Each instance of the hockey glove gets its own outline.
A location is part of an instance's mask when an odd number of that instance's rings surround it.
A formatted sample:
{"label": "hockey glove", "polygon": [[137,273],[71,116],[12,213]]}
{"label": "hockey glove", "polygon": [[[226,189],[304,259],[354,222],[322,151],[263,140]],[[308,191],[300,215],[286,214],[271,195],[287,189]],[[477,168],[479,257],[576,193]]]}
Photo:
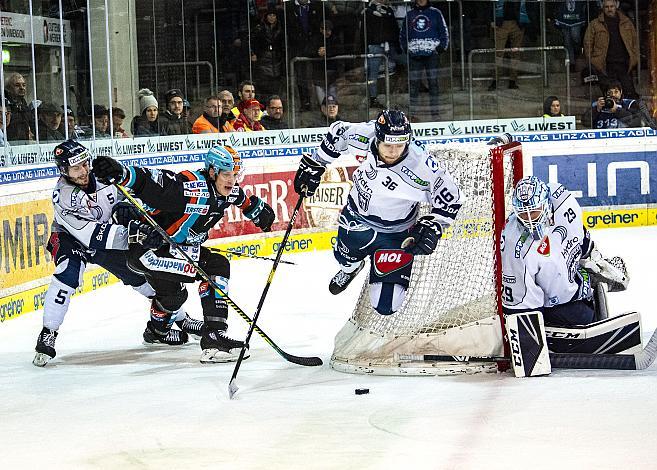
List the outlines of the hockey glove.
{"label": "hockey glove", "polygon": [[249,196],[250,206],[242,212],[248,218],[253,221],[254,224],[265,232],[270,232],[272,223],[274,222],[275,216],[273,209],[264,201],[254,195]]}
{"label": "hockey glove", "polygon": [[496,136],[490,139],[487,143],[487,145],[502,145],[512,143],[513,139],[512,135],[509,133],[505,133],[498,136]]}
{"label": "hockey glove", "polygon": [[325,172],[325,166],[311,158],[309,154],[304,154],[301,161],[295,176],[294,185],[295,192],[303,197],[310,197],[315,193],[320,183],[322,174]]}
{"label": "hockey glove", "polygon": [[130,221],[140,219],[141,215],[137,209],[130,203],[126,202],[120,202],[116,204],[112,210],[112,219],[114,223],[127,227]]}
{"label": "hockey glove", "polygon": [[438,240],[442,235],[442,230],[440,225],[433,216],[429,215],[420,217],[414,226],[410,230],[409,237],[405,239],[401,247],[407,252],[414,255],[429,255],[433,253],[437,245]]}
{"label": "hockey glove", "polygon": [[164,244],[164,240],[161,234],[156,229],[149,225],[138,220],[131,220],[128,225],[128,245],[138,244],[149,250],[155,250],[159,248]]}
{"label": "hockey glove", "polygon": [[612,258],[611,260],[605,259],[594,245],[588,255],[580,260],[580,266],[586,269],[591,274],[594,284],[601,282],[607,283],[610,292],[625,290],[629,283],[629,278],[623,259],[618,257]]}
{"label": "hockey glove", "polygon": [[117,161],[110,157],[104,156],[98,156],[93,161],[93,172],[100,181],[106,184],[110,184],[119,183],[123,181],[127,172],[126,168]]}

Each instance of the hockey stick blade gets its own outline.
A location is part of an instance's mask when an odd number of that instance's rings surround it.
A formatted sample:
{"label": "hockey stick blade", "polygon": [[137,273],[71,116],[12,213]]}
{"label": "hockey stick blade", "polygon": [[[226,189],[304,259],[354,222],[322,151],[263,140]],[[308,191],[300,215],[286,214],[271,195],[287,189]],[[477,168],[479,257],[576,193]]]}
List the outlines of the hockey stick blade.
{"label": "hockey stick blade", "polygon": [[[651,366],[657,357],[657,328],[644,348],[640,352],[633,354],[597,354],[575,353],[550,353],[550,361],[552,368],[569,369],[595,369],[618,370],[643,370]],[[395,354],[395,360],[402,362],[493,362],[510,361],[508,357],[488,357],[417,354]]]}
{"label": "hockey stick blade", "polygon": [[239,389],[236,384],[236,380],[234,379],[230,381],[228,389],[229,391],[229,398],[232,400]]}

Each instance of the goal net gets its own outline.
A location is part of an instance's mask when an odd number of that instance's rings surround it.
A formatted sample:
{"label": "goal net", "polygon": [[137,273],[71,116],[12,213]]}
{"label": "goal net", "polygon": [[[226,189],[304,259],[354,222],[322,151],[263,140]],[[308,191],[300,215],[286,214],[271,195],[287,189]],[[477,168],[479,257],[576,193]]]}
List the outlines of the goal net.
{"label": "goal net", "polygon": [[[445,169],[453,176],[466,198],[454,224],[444,234],[432,256],[415,256],[409,289],[400,310],[391,315],[380,315],[371,307],[368,293],[369,280],[365,281],[353,314],[336,336],[331,365],[334,369],[345,372],[384,375],[438,375],[497,370],[498,363],[484,358],[506,357],[499,293],[501,284],[499,241],[504,222],[511,209],[511,196],[514,184],[522,175],[522,148],[516,142],[492,148],[484,144],[447,144],[430,146],[428,150]],[[471,356],[485,359],[464,361],[463,356]],[[431,210],[428,206],[421,209],[425,212]]]}

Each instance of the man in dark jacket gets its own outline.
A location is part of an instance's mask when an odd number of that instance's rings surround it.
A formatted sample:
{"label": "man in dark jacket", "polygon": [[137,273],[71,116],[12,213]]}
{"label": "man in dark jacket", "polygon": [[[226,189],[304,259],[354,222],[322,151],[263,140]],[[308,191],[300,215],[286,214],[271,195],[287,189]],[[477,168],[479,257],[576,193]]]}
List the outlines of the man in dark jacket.
{"label": "man in dark jacket", "polygon": [[34,139],[34,111],[28,105],[25,98],[26,96],[27,86],[25,78],[20,73],[13,73],[7,77],[5,85],[5,97],[9,100],[12,117],[11,124],[7,129],[7,137],[9,141],[28,141]]}
{"label": "man in dark jacket", "polygon": [[261,118],[261,122],[266,130],[273,130],[288,129],[287,123],[283,118],[284,111],[281,97],[277,95],[272,95],[268,100],[266,106],[267,114]]}
{"label": "man in dark jacket", "polygon": [[[388,4],[390,0],[371,0],[369,6],[364,10],[363,23],[361,29],[366,34],[367,46],[367,52],[370,54],[383,54],[389,58],[400,53],[399,30],[393,8]],[[381,57],[373,57],[367,61],[367,74],[370,105],[377,107],[381,105],[377,100],[377,83],[379,68],[383,60]]]}
{"label": "man in dark jacket", "polygon": [[171,89],[165,93],[165,99],[167,110],[159,116],[158,120],[160,124],[161,135],[183,135],[192,133],[192,126],[183,116],[184,96],[180,89]]}

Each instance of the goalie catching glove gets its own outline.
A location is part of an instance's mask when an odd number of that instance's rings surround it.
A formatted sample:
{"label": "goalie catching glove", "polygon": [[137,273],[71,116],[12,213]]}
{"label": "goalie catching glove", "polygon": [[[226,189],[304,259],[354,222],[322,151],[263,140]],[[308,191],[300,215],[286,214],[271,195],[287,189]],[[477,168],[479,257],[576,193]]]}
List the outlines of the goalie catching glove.
{"label": "goalie catching glove", "polygon": [[607,284],[610,292],[626,290],[629,283],[629,277],[627,274],[624,261],[618,257],[612,258],[611,260],[605,259],[594,245],[588,253],[580,259],[580,266],[584,267],[590,273],[594,283],[598,283],[602,282]]}
{"label": "goalie catching glove", "polygon": [[254,195],[249,196],[250,204],[248,208],[243,210],[243,214],[253,222],[258,227],[264,232],[268,232],[271,230],[271,226],[275,219],[275,215],[273,209],[266,202]]}
{"label": "goalie catching glove", "polygon": [[126,168],[117,161],[110,157],[104,156],[97,156],[93,161],[93,171],[96,177],[103,183],[108,184],[120,183],[125,179],[126,173]]}
{"label": "goalie catching glove", "polygon": [[164,244],[164,240],[161,234],[157,232],[157,230],[151,226],[138,220],[131,220],[128,225],[128,245],[138,244],[149,250],[155,250],[159,248]]}
{"label": "goalie catching glove", "polygon": [[310,154],[304,154],[302,158],[294,179],[294,190],[302,197],[310,197],[315,193],[321,181],[321,176],[326,170],[325,166],[311,158]]}
{"label": "goalie catching glove", "polygon": [[429,255],[433,253],[442,234],[442,228],[433,215],[426,215],[419,218],[414,226],[410,230],[409,237],[405,239],[401,247],[407,252],[414,255]]}

